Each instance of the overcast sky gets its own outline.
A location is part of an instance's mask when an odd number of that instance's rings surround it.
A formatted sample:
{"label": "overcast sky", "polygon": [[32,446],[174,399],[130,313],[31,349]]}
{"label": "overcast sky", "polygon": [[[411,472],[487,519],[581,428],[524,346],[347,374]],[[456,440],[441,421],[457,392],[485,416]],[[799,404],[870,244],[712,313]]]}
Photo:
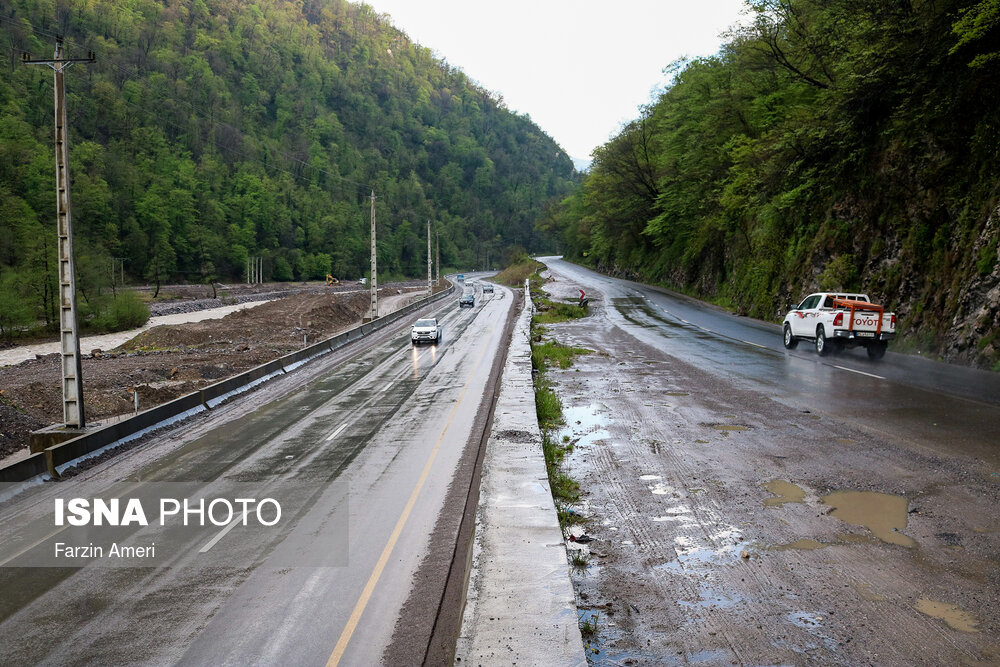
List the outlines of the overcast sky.
{"label": "overcast sky", "polygon": [[441,0],[366,0],[379,13],[389,13],[395,26],[488,89],[502,95],[509,109],[529,116],[573,157],[587,161],[593,148],[606,142],[622,124],[637,117],[639,106],[650,101],[652,89],[665,83],[664,67],[680,57],[712,55],[722,43],[720,34],[740,20],[743,0]]}

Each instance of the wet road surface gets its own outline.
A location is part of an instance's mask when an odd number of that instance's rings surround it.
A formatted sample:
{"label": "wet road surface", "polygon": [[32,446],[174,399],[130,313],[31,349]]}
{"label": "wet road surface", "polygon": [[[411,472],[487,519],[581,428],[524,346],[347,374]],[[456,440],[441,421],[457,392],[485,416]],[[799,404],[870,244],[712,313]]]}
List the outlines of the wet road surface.
{"label": "wet road surface", "polygon": [[996,375],[890,354],[880,363],[869,362],[862,349],[821,359],[807,345],[785,352],[777,326],[737,317],[687,298],[600,275],[556,259],[545,258],[554,279],[544,288],[560,300],[575,299],[581,286],[592,300],[588,317],[547,327],[547,338],[594,351],[575,358],[572,368],[546,371],[563,405],[566,425],[553,436],[573,446],[564,468],[580,485],[582,498],[574,510],[588,519],[572,531],[593,539],[569,545],[582,552],[572,573],[582,621],[597,626],[588,643],[593,664],[775,664],[892,665],[997,664],[1000,659],[1000,561],[1000,490],[1000,384]]}
{"label": "wet road surface", "polygon": [[[436,314],[443,323],[443,340],[439,345],[411,347],[408,327],[326,370],[303,368],[256,392],[246,401],[221,407],[210,416],[65,481],[37,487],[0,506],[0,528],[8,545],[0,567],[0,657],[4,663],[126,664],[131,663],[254,664],[376,664],[388,644],[439,515],[457,463],[471,440],[479,441],[473,429],[512,300],[508,291],[498,287],[495,295],[480,296],[474,309],[458,309],[457,299],[447,299]],[[40,563],[68,532],[53,535],[52,508],[55,497],[126,497],[178,488],[181,483],[205,497],[276,497],[282,502],[283,521],[273,528],[233,522],[156,534],[159,567],[10,567],[29,557]],[[150,543],[152,532],[139,528],[127,531],[130,543]]]}

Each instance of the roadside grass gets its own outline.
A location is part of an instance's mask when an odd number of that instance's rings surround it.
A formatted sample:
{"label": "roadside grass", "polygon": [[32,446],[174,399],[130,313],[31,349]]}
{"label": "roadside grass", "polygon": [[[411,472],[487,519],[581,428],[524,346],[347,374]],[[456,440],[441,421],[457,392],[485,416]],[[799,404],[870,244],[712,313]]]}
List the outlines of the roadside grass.
{"label": "roadside grass", "polygon": [[493,280],[498,283],[513,287],[522,287],[526,279],[538,274],[544,268],[543,264],[529,258],[525,258],[520,261],[506,268],[496,275]]}
{"label": "roadside grass", "polygon": [[555,434],[555,429],[564,422],[561,400],[553,390],[546,374],[546,369],[557,365],[562,369],[570,368],[574,356],[593,353],[590,349],[571,347],[555,341],[543,341],[544,328],[540,324],[564,321],[585,316],[587,311],[574,304],[553,303],[541,288],[545,281],[536,269],[529,277],[529,289],[537,311],[531,322],[530,338],[537,419],[542,432],[542,446],[547,474],[561,529],[565,531],[570,525],[586,523],[586,517],[571,507],[580,501],[580,488],[578,482],[570,477],[561,466],[567,453],[573,450],[574,444],[567,434],[560,441]]}
{"label": "roadside grass", "polygon": [[547,380],[539,372],[535,379],[536,412],[539,424],[543,431],[547,431],[563,423],[562,408],[561,401],[551,388]]}
{"label": "roadside grass", "polygon": [[589,565],[589,559],[588,555],[579,550],[575,550],[571,558],[571,563],[575,569],[586,569]]}
{"label": "roadside grass", "polygon": [[563,369],[571,367],[574,356],[590,354],[594,351],[584,348],[568,346],[556,341],[548,341],[532,345],[532,367],[540,370],[554,364]]}
{"label": "roadside grass", "polygon": [[549,324],[563,322],[584,317],[588,315],[589,310],[587,306],[581,307],[576,303],[570,302],[559,302],[546,299],[536,300],[536,307],[539,312],[535,317],[535,321],[540,324]]}

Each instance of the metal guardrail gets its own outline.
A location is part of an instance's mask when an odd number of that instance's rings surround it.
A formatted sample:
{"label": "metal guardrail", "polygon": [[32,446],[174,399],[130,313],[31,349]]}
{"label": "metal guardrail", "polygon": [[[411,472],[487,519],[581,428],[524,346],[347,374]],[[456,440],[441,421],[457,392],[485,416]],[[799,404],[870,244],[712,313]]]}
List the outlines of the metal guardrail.
{"label": "metal guardrail", "polygon": [[22,482],[47,473],[56,478],[60,469],[74,461],[102,449],[120,445],[173,422],[215,407],[227,400],[264,382],[275,376],[288,373],[317,357],[332,352],[383,328],[434,302],[452,294],[456,289],[454,283],[450,288],[432,296],[419,300],[376,320],[359,326],[191,393],[141,412],[133,416],[56,445],[0,468],[0,483]]}

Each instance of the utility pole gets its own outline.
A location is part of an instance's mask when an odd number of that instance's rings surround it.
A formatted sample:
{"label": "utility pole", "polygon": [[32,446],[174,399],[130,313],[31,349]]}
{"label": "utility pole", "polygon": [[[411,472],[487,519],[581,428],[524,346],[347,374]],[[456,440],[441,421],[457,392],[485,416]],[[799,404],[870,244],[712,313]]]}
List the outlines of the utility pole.
{"label": "utility pole", "polygon": [[65,92],[64,70],[74,63],[93,63],[96,59],[91,51],[86,59],[63,59],[63,38],[57,35],[53,58],[49,60],[32,60],[28,53],[23,54],[22,63],[29,65],[48,65],[54,72],[54,103],[57,212],[60,327],[60,346],[63,394],[64,427],[83,429],[85,425],[82,372],[80,359],[71,209],[67,115]]}
{"label": "utility pole", "polygon": [[435,256],[435,268],[436,272],[435,285],[440,285],[440,263],[439,240],[439,233],[435,231],[435,243],[436,249]]}
{"label": "utility pole", "polygon": [[375,197],[373,189],[370,196],[371,206],[371,282],[370,286],[371,294],[371,306],[370,319],[374,320],[378,318],[377,290],[377,267],[376,244],[375,207]]}
{"label": "utility pole", "polygon": [[430,222],[428,218],[427,223],[427,278],[429,295],[433,295],[432,265],[431,246],[431,231]]}

